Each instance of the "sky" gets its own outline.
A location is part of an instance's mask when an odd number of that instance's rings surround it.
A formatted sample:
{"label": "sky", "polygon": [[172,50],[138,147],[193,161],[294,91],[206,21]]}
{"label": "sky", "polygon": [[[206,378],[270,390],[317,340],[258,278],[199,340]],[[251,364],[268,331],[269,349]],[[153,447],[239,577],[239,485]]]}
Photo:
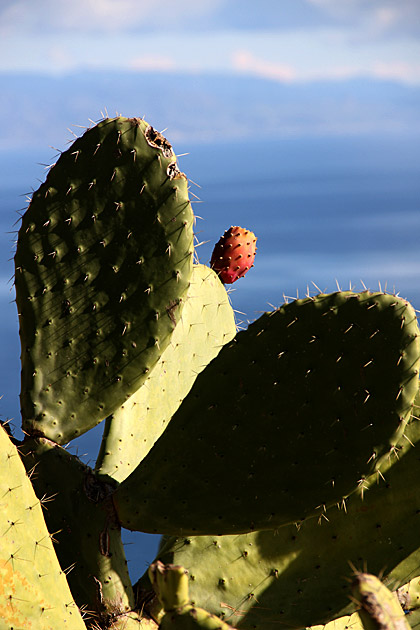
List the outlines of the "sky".
{"label": "sky", "polygon": [[0,0],[0,72],[26,72],[59,75],[82,70],[113,70],[181,73],[263,77],[276,82],[305,82],[324,79],[334,81],[357,77],[367,77],[396,80],[406,84],[420,85],[420,3],[416,0],[264,0],[181,0],[170,0],[83,0]]}

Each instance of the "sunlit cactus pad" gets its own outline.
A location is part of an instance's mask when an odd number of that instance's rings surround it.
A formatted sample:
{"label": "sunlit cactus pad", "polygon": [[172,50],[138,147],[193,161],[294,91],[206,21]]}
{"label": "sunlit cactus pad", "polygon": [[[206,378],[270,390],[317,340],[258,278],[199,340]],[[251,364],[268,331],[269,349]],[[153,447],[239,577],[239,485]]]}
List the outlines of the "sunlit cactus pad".
{"label": "sunlit cactus pad", "polygon": [[155,442],[160,436],[192,386],[196,377],[218,353],[223,346],[235,336],[236,329],[233,311],[226,292],[215,272],[204,265],[193,265],[193,272],[181,317],[171,339],[170,343],[144,385],[112,415],[107,418],[103,439],[96,467],[98,473],[108,475],[120,482],[127,477],[147,454]]}
{"label": "sunlit cactus pad", "polygon": [[62,154],[33,198],[22,220],[15,259],[17,304],[19,312],[22,353],[22,381],[21,402],[24,431],[42,435],[63,444],[92,427],[123,403],[144,381],[167,345],[180,315],[180,309],[191,275],[193,243],[193,216],[187,193],[188,182],[177,166],[175,154],[167,140],[142,119],[119,117],[105,120],[89,130]]}
{"label": "sunlit cactus pad", "polygon": [[16,448],[11,442],[4,429],[0,426],[0,626],[2,630],[17,630],[23,628],[30,630],[48,630],[65,627],[69,630],[85,630],[85,624],[70,592],[65,574],[60,567],[53,547],[52,538],[46,527],[40,502],[36,496]]}
{"label": "sunlit cactus pad", "polygon": [[128,528],[154,532],[188,534],[240,533],[257,529],[270,529],[318,514],[354,491],[390,454],[396,442],[402,436],[418,388],[419,334],[414,310],[407,302],[394,296],[367,292],[362,293],[340,292],[297,300],[261,317],[225,347],[197,379],[192,389],[165,431],[143,462],[116,490],[115,503],[121,523]]}

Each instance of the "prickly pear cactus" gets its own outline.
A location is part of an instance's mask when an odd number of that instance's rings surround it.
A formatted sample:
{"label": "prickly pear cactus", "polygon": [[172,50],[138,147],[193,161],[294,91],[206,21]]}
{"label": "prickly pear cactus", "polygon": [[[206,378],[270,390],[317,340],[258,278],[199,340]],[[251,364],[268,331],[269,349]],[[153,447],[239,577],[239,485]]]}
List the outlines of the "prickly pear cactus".
{"label": "prickly pear cactus", "polygon": [[[122,620],[134,607],[134,600],[121,538],[120,529],[105,506],[98,504],[98,497],[106,493],[107,488],[97,482],[91,469],[63,448],[44,438],[26,440],[21,449],[25,466],[29,470],[35,470],[33,484],[38,496],[53,497],[53,501],[48,506],[45,517],[49,530],[56,532],[56,552],[62,567],[73,567],[68,576],[69,585],[79,605],[91,611],[91,616],[114,618],[118,616]],[[80,528],[80,522],[84,522],[84,526]]]}
{"label": "prickly pear cactus", "polygon": [[15,279],[22,351],[22,377],[21,400],[24,430],[29,434],[43,435],[62,445],[97,424],[127,400],[146,379],[169,342],[180,316],[183,299],[188,288],[192,269],[193,237],[193,216],[188,197],[186,177],[179,171],[171,145],[143,119],[118,118],[105,120],[89,130],[62,154],[33,198],[22,220],[15,258]]}
{"label": "prickly pear cactus", "polygon": [[[254,261],[256,237],[251,231],[233,226],[217,244],[209,267],[193,264],[193,218],[186,179],[167,140],[143,119],[119,117],[103,121],[87,131],[61,155],[34,196],[22,220],[15,258],[15,277],[22,352],[21,402],[25,439],[18,449],[0,430],[0,630],[70,628],[96,630],[181,629],[230,630],[226,622],[246,629],[296,628],[330,622],[343,630],[355,606],[341,582],[350,561],[378,572],[387,564],[386,583],[397,589],[408,582],[409,611],[416,618],[420,556],[418,538],[420,459],[414,446],[420,442],[418,386],[420,338],[414,309],[401,298],[380,293],[341,292],[298,300],[264,315],[237,335],[232,310],[223,285],[244,276]],[[158,561],[133,589],[121,539],[121,527],[166,534]],[[90,468],[61,446],[105,419],[104,435],[95,468]],[[48,500],[47,533],[40,505]],[[84,621],[78,609],[89,612]]]}

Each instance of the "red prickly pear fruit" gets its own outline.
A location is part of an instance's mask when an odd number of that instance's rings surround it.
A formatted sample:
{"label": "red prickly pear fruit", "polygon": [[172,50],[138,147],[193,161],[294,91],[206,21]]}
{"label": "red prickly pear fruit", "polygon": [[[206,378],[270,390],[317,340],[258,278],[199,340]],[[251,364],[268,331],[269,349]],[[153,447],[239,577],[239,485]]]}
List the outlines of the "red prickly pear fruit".
{"label": "red prickly pear fruit", "polygon": [[226,231],[216,244],[212,254],[210,265],[218,274],[221,280],[225,284],[231,284],[246,274],[249,269],[253,266],[256,250],[256,237],[253,232],[237,226],[233,226]]}

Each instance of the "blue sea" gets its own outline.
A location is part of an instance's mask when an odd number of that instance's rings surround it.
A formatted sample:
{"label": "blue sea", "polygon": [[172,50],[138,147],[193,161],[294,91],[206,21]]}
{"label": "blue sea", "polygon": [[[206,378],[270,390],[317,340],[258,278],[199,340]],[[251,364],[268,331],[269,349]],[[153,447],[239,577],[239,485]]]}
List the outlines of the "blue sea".
{"label": "blue sea", "polygon": [[[198,248],[200,262],[208,263],[214,243],[225,230],[233,224],[253,230],[258,238],[258,250],[254,268],[231,288],[231,300],[242,326],[258,317],[259,313],[281,304],[285,296],[290,297],[351,287],[357,290],[382,288],[407,298],[420,310],[420,138],[395,134],[386,138],[373,136],[320,138],[275,138],[270,142],[235,142],[218,145],[176,147],[179,153],[190,153],[180,158],[181,169],[189,175],[197,220],[196,231],[198,240],[205,243]],[[19,348],[17,318],[12,284],[7,282],[13,273],[13,225],[18,218],[17,211],[25,207],[25,194],[38,187],[45,175],[43,165],[54,161],[54,151],[41,147],[17,154],[0,152],[0,346],[1,350],[0,373],[0,414],[3,420],[10,417],[18,435],[19,419]],[[128,532],[125,537],[130,569],[135,580],[143,572],[157,550],[158,537]],[[93,465],[99,445],[101,426],[75,442],[72,448],[87,462]]]}

